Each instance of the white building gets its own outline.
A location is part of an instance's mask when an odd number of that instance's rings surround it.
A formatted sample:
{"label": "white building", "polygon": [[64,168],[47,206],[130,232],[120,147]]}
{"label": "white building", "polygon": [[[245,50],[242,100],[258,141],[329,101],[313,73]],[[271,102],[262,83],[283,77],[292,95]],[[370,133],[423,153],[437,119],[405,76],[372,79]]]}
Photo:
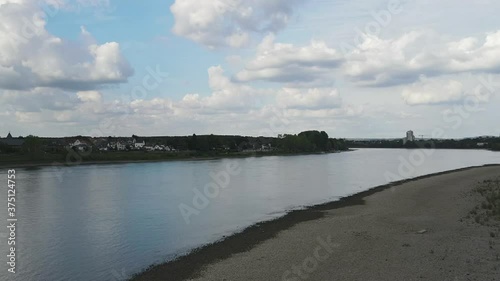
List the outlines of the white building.
{"label": "white building", "polygon": [[414,132],[410,130],[406,132],[406,136],[403,140],[403,143],[406,144],[408,142],[414,142],[416,139],[414,135]]}
{"label": "white building", "polygon": [[134,139],[134,145],[135,149],[141,149],[145,146],[145,142],[144,140],[136,139],[138,140]]}
{"label": "white building", "polygon": [[70,147],[77,146],[81,146],[79,145],[85,144],[83,142],[78,139],[72,143],[69,144]]}
{"label": "white building", "polygon": [[91,147],[86,143],[78,139],[73,142],[70,142],[69,144],[69,148],[76,149],[78,151],[82,152],[87,150]]}
{"label": "white building", "polygon": [[126,150],[126,144],[121,142],[117,142],[116,145],[116,149],[120,151],[122,151]]}

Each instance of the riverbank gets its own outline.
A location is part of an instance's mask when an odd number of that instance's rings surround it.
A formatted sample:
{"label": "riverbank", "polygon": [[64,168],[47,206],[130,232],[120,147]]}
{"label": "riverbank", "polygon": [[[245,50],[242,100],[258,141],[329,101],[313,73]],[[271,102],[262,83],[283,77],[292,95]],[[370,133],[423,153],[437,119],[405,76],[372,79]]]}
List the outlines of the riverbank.
{"label": "riverbank", "polygon": [[430,175],[382,186],[333,202],[293,212],[279,219],[255,225],[222,241],[201,248],[172,262],[153,267],[131,280],[329,280],[333,279],[346,280],[498,280],[500,276],[499,227],[477,224],[469,213],[484,199],[473,191],[481,181],[500,177],[500,165],[475,168],[470,168]]}
{"label": "riverbank", "polygon": [[[289,156],[312,155],[326,154],[353,151],[349,149],[344,151],[315,152],[305,153],[291,153],[269,152],[259,152],[237,153],[220,154],[208,156],[202,155],[197,155],[178,153],[180,154],[169,153],[149,153],[148,155],[151,159],[141,159],[139,156],[138,159],[120,159],[108,160],[106,157],[99,160],[88,160],[84,158],[72,157],[67,161],[56,158],[48,160],[38,161],[27,160],[9,161],[5,159],[0,159],[0,169],[25,168],[31,168],[49,166],[68,166],[91,165],[122,164],[147,163],[177,161],[199,161],[225,159],[255,157],[278,156]],[[158,155],[160,157],[151,157],[152,154]]]}

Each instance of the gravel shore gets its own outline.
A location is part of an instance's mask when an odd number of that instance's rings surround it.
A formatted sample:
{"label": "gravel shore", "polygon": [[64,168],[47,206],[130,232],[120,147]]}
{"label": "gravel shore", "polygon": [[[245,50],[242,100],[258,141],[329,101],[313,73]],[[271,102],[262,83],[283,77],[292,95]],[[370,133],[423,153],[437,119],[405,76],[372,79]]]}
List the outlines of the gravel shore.
{"label": "gravel shore", "polygon": [[487,166],[437,174],[381,187],[334,202],[291,213],[283,218],[254,226],[223,241],[202,248],[173,262],[157,266],[135,277],[134,280],[312,280],[436,280],[442,281],[479,280],[500,280],[500,243],[498,226],[487,226],[476,223],[469,213],[484,199],[474,190],[483,180],[500,178],[500,166]]}

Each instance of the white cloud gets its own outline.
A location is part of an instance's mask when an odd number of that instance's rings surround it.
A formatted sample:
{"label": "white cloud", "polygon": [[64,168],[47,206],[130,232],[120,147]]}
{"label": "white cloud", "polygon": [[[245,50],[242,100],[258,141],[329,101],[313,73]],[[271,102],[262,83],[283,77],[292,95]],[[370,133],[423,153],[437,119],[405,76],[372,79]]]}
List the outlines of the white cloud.
{"label": "white cloud", "polygon": [[496,79],[491,75],[479,75],[463,74],[459,75],[455,74],[441,77],[436,77],[428,78],[423,76],[416,82],[403,87],[400,95],[407,105],[439,105],[462,104],[482,104],[489,103],[493,100],[492,96],[497,86]]}
{"label": "white cloud", "polygon": [[173,33],[187,38],[210,48],[214,48],[227,46],[232,47],[241,47],[246,45],[250,42],[252,35],[278,31],[284,28],[289,22],[292,15],[294,6],[304,0],[276,0],[272,1],[262,0],[218,0],[208,1],[186,0],[176,0],[170,9],[175,19],[175,24],[173,28]]}
{"label": "white cloud", "polygon": [[465,96],[464,86],[461,82],[453,80],[443,81],[439,79],[432,80],[430,81],[424,79],[407,87],[403,91],[402,96],[405,102],[409,105],[428,105],[439,104],[454,103],[462,100]]}
{"label": "white cloud", "polygon": [[41,88],[37,88],[30,91],[16,91],[10,90],[1,92],[0,97],[0,104],[7,105],[10,111],[15,112],[40,112],[46,110],[70,110],[76,108],[77,105],[81,103],[79,99],[69,93],[57,90],[45,89]]}
{"label": "white cloud", "polygon": [[115,42],[109,42],[101,45],[93,43],[88,39],[92,36],[83,28],[81,32],[86,42],[74,42],[62,39],[49,33],[46,28],[47,14],[35,1],[19,0],[15,2],[6,2],[0,3],[0,17],[2,21],[0,28],[0,73],[4,74],[0,80],[0,88],[9,89],[32,89],[38,87],[50,87],[64,89],[92,89],[104,84],[124,83],[133,74],[133,70],[121,53],[119,44]]}
{"label": "white cloud", "polygon": [[89,102],[100,103],[102,100],[102,95],[100,92],[96,91],[79,91],[81,92],[77,92],[77,98],[83,102]]}
{"label": "white cloud", "polygon": [[[187,94],[179,100],[172,100],[166,97],[156,97],[151,99],[119,100],[105,100],[102,93],[94,90],[71,93],[58,90],[49,93],[41,87],[30,91],[10,91],[9,94],[4,93],[0,98],[3,104],[0,109],[6,109],[6,118],[15,120],[19,124],[31,126],[35,123],[52,124],[53,128],[72,125],[82,131],[78,134],[120,135],[124,132],[140,133],[151,132],[152,128],[163,130],[172,124],[190,124],[186,129],[199,133],[225,133],[258,134],[269,125],[270,118],[275,118],[276,113],[287,117],[294,125],[276,133],[291,133],[308,124],[322,124],[320,128],[326,126],[323,120],[350,118],[361,113],[363,109],[350,105],[344,106],[337,90],[332,88],[317,88],[305,89],[299,88],[261,89],[233,82],[226,76],[221,66],[216,66],[208,68],[208,81],[211,91],[210,95]],[[195,131],[192,126],[199,126]],[[308,120],[305,124],[301,118]],[[219,124],[225,124],[222,129]]]}
{"label": "white cloud", "polygon": [[300,47],[291,44],[275,43],[275,36],[271,34],[266,36],[258,47],[256,57],[246,64],[245,69],[236,74],[235,78],[239,81],[244,81],[263,80],[275,82],[282,82],[294,84],[303,83],[331,83],[332,75],[332,71],[337,68],[342,62],[342,55],[336,50],[327,46],[325,42],[321,41],[312,41],[309,45]]}
{"label": "white cloud", "polygon": [[265,37],[258,47],[255,57],[247,62],[242,70],[235,75],[234,79],[240,82],[247,82],[259,80],[282,83],[295,87],[304,87],[327,86],[332,84],[335,78],[344,75],[357,85],[369,87],[383,87],[408,84],[417,81],[422,74],[428,77],[435,77],[469,72],[474,73],[500,73],[500,31],[486,34],[483,39],[479,38],[468,37],[457,40],[450,40],[439,34],[428,31],[412,31],[391,39],[383,39],[376,36],[366,35],[361,43],[352,50],[343,55],[337,49],[330,47],[323,41],[312,41],[309,45],[299,46],[275,42],[275,36],[271,34]]}
{"label": "white cloud", "polygon": [[286,108],[291,109],[305,109],[309,110],[330,109],[337,108],[341,106],[341,101],[339,93],[336,89],[328,88],[314,88],[305,90],[301,89],[285,88],[279,92],[276,99],[277,103],[277,106]]}
{"label": "white cloud", "polygon": [[[134,53],[147,61],[156,61],[160,64],[176,62],[165,57],[183,55],[188,58],[183,65],[167,67],[172,76],[143,99],[120,99],[137,85],[127,85],[125,94],[116,89],[108,91],[105,85],[125,82],[132,72],[121,52],[123,45],[111,41],[110,33],[122,27],[122,20],[109,21],[99,27],[99,41],[91,35],[95,26],[103,20],[124,18],[122,3],[105,0],[0,0],[0,102],[0,132],[23,130],[15,134],[64,135],[84,134],[98,128],[103,135],[220,133],[257,135],[277,115],[290,121],[279,133],[287,132],[294,133],[307,129],[325,129],[330,135],[370,137],[397,137],[410,128],[421,134],[431,134],[427,130],[443,125],[441,114],[443,107],[461,108],[473,95],[485,111],[472,114],[460,129],[450,134],[459,136],[489,133],[498,116],[498,100],[474,90],[480,73],[492,73],[493,80],[499,79],[499,32],[487,33],[498,29],[500,18],[495,15],[499,6],[498,1],[482,0],[471,5],[462,5],[453,0],[433,1],[402,1],[403,11],[382,24],[377,36],[358,41],[358,32],[376,20],[374,15],[387,7],[387,0],[366,1],[242,0],[220,0],[206,1],[180,0],[159,4],[154,9],[171,5],[174,37],[162,33],[155,37],[168,37],[168,54],[144,41],[131,29],[128,43]],[[187,48],[177,48],[184,38],[217,51],[197,53],[204,60],[196,60]],[[210,68],[208,81],[199,78],[198,68],[208,61],[222,60],[226,72],[220,67]],[[133,21],[136,30],[147,28],[149,23],[165,23],[165,17],[143,21]],[[76,32],[70,38],[55,32],[63,21]],[[344,41],[355,47],[340,55]],[[84,26],[78,34],[79,21],[89,22],[87,31]],[[260,47],[237,50],[231,48],[252,46],[260,41]]]}
{"label": "white cloud", "polygon": [[164,115],[173,113],[173,106],[172,102],[168,99],[155,98],[151,100],[135,100],[130,103],[130,108],[133,110],[134,114],[147,115],[151,117]]}
{"label": "white cloud", "polygon": [[232,34],[226,38],[226,42],[228,46],[238,48],[242,47],[248,44],[250,40],[250,37],[248,33],[240,32],[238,33],[236,33]]}
{"label": "white cloud", "polygon": [[477,73],[500,73],[500,31],[486,34],[483,38],[468,37],[457,40],[446,40],[441,36],[433,32],[413,31],[394,39],[384,39],[374,36],[366,36],[364,42],[347,55],[347,61],[344,67],[344,73],[354,81],[363,86],[388,86],[411,83],[417,80],[421,74],[429,77],[468,72]]}
{"label": "white cloud", "polygon": [[[332,122],[336,119],[337,120],[344,119],[348,119],[354,117],[358,117],[363,114],[363,107],[361,106],[347,105],[342,107],[330,109],[324,109],[314,110],[308,109],[304,110],[296,109],[289,109],[285,111],[288,118],[297,121],[305,121],[301,118],[307,118],[307,121],[309,121],[309,125],[318,122],[320,122],[324,124],[324,120]],[[299,126],[298,130],[303,130],[304,127],[300,128]],[[314,127],[317,129],[322,127]]]}
{"label": "white cloud", "polygon": [[180,108],[202,109],[207,112],[228,111],[234,111],[249,110],[255,107],[260,98],[266,95],[270,91],[255,89],[249,86],[232,82],[224,73],[224,71],[221,66],[209,67],[208,72],[209,86],[212,91],[211,95],[206,97],[202,97],[198,94],[186,94],[179,104]]}

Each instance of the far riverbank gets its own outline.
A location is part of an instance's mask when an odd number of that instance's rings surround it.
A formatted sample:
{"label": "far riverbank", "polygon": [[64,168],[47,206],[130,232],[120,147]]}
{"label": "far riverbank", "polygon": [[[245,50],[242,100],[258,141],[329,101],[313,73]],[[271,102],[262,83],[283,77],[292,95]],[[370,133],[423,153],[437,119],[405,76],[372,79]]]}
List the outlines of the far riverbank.
{"label": "far riverbank", "polygon": [[[140,163],[169,162],[167,161],[200,161],[237,158],[276,156],[288,156],[311,155],[316,155],[354,151],[349,149],[342,151],[316,152],[305,153],[285,153],[272,151],[270,152],[244,152],[220,154],[208,155],[200,155],[185,153],[146,153],[124,152],[112,152],[104,154],[90,154],[94,157],[76,156],[68,154],[66,157],[55,157],[49,160],[32,160],[16,157],[9,161],[9,155],[0,155],[5,158],[0,159],[0,169],[25,168],[32,168],[48,166],[65,166],[69,167],[83,165],[127,164]],[[100,157],[95,157],[97,155],[105,155]],[[67,162],[64,158],[70,159]],[[97,158],[99,160],[93,160]],[[111,155],[114,157],[109,157]]]}

